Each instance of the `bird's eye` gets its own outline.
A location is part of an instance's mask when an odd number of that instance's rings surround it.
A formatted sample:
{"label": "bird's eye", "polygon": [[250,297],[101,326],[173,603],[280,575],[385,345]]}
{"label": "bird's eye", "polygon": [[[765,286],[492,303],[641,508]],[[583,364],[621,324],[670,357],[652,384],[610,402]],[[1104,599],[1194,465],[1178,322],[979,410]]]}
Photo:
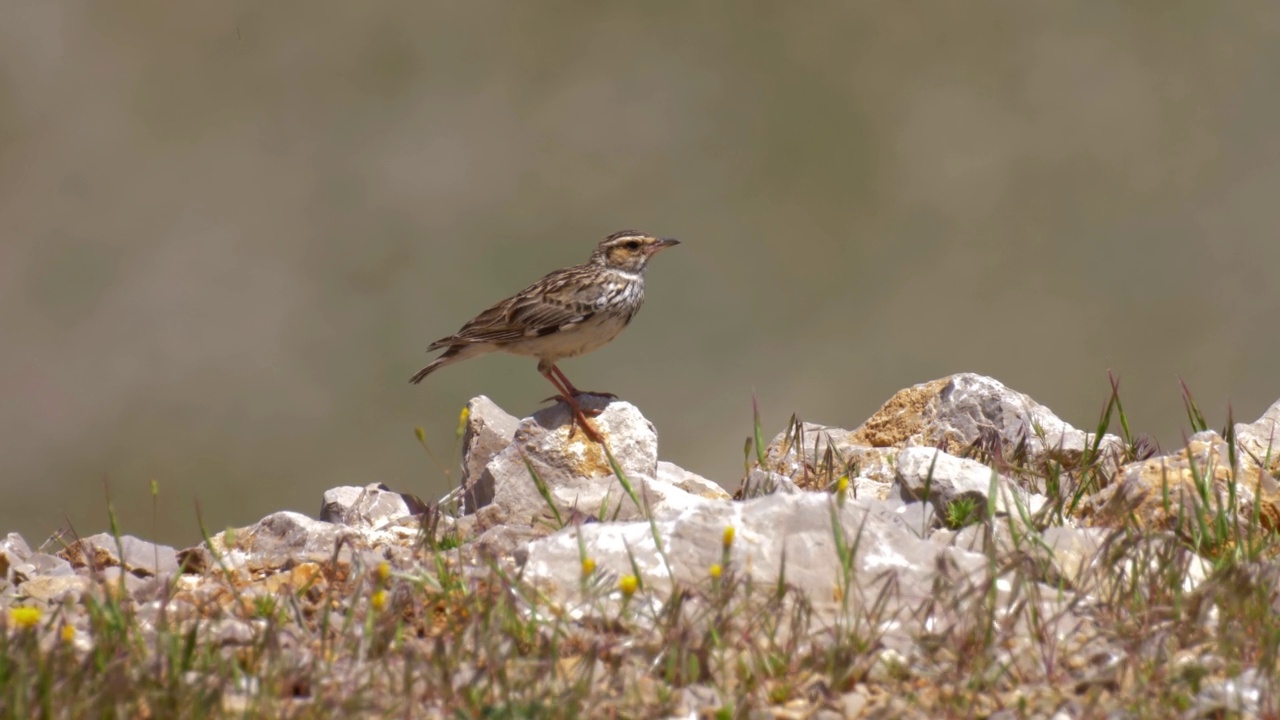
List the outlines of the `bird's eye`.
{"label": "bird's eye", "polygon": [[634,251],[640,249],[640,242],[636,240],[632,240],[625,243],[624,247],[629,250]]}

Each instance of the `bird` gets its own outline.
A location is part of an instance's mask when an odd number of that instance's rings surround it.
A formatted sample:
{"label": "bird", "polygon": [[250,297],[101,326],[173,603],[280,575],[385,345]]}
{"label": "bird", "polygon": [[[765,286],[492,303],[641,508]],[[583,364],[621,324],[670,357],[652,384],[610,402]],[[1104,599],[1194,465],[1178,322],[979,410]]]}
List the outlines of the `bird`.
{"label": "bird", "polygon": [[526,288],[490,307],[462,326],[457,332],[432,343],[427,352],[445,351],[409,379],[412,384],[421,383],[429,374],[451,364],[496,351],[538,358],[537,370],[555,387],[558,394],[547,400],[560,399],[571,409],[570,438],[576,423],[593,442],[602,443],[604,438],[591,426],[577,398],[583,394],[617,397],[608,393],[584,392],[575,387],[557,366],[558,361],[592,352],[613,340],[634,318],[643,303],[646,266],[655,254],[681,243],[673,238],[660,238],[634,230],[622,230],[602,239],[585,263],[553,271]]}

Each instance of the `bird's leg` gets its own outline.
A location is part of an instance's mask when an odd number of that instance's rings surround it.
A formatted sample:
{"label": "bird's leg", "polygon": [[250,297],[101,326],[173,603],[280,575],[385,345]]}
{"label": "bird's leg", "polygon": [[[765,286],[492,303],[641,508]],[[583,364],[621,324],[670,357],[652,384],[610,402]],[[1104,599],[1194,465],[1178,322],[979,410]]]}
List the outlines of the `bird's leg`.
{"label": "bird's leg", "polygon": [[576,396],[586,394],[599,396],[615,400],[617,396],[611,393],[591,391],[584,391],[577,389],[557,366],[553,365],[549,368],[559,379],[565,388],[567,388],[572,395]]}
{"label": "bird's leg", "polygon": [[[542,370],[541,374],[550,381],[560,394],[559,398],[568,404],[571,410],[569,437],[573,436],[576,426],[581,426],[586,436],[594,442],[603,443],[604,439],[590,423],[586,415],[576,399],[574,392],[563,386],[549,370]],[[551,365],[552,370],[556,369]]]}
{"label": "bird's leg", "polygon": [[[578,390],[557,366],[551,365],[547,368],[556,378],[548,377],[562,394],[577,398],[583,395],[591,395],[606,398],[612,400],[618,397],[611,393]],[[600,414],[602,410],[597,409],[583,410],[587,416],[594,417]],[[548,402],[559,399],[559,395],[542,400]]]}

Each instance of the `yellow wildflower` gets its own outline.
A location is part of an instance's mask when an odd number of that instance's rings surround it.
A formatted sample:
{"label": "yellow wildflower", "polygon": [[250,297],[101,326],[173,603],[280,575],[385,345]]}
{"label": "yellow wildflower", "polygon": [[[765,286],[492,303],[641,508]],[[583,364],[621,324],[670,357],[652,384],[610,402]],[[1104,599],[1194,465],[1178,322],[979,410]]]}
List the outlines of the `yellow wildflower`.
{"label": "yellow wildflower", "polygon": [[639,586],[639,579],[634,575],[623,575],[619,581],[619,587],[625,597],[630,597],[635,593]]}
{"label": "yellow wildflower", "polygon": [[32,607],[19,607],[10,609],[9,614],[10,622],[17,627],[22,628],[30,628],[35,626],[39,623],[41,616],[41,612],[38,608]]}

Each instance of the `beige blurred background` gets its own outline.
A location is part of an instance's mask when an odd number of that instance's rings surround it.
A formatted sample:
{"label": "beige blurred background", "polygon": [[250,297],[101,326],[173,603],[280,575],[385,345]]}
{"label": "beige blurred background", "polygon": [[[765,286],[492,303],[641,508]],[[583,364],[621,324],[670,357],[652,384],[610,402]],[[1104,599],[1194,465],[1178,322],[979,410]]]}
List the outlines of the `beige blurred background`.
{"label": "beige blurred background", "polygon": [[1280,260],[1280,8],[1273,0],[1198,2],[525,3],[521,2],[82,2],[15,0],[0,7],[0,526],[39,542],[68,521],[83,535],[106,528],[106,487],[126,531],[184,546],[198,541],[195,501],[213,531],[286,508],[315,514],[324,488],[377,481],[433,498],[446,481],[412,436],[421,424],[438,453],[448,452],[459,408],[480,392],[522,415],[552,392],[530,360],[496,355],[446,369],[418,388],[407,384],[430,342],[549,270],[582,261],[600,236],[632,226],[686,241],[650,266],[648,304],[631,329],[605,350],[564,364],[576,384],[633,399],[659,428],[663,457],[735,487],[756,391],[770,437],[790,415],[853,428],[898,389],[960,370],[987,373],[1045,403],[1075,425],[1092,426],[1107,396],[1107,369],[1119,372],[1133,425],[1170,446],[1187,430],[1177,382],[1184,377],[1215,426],[1231,402],[1238,417],[1252,419],[1279,396],[1276,269]]}

